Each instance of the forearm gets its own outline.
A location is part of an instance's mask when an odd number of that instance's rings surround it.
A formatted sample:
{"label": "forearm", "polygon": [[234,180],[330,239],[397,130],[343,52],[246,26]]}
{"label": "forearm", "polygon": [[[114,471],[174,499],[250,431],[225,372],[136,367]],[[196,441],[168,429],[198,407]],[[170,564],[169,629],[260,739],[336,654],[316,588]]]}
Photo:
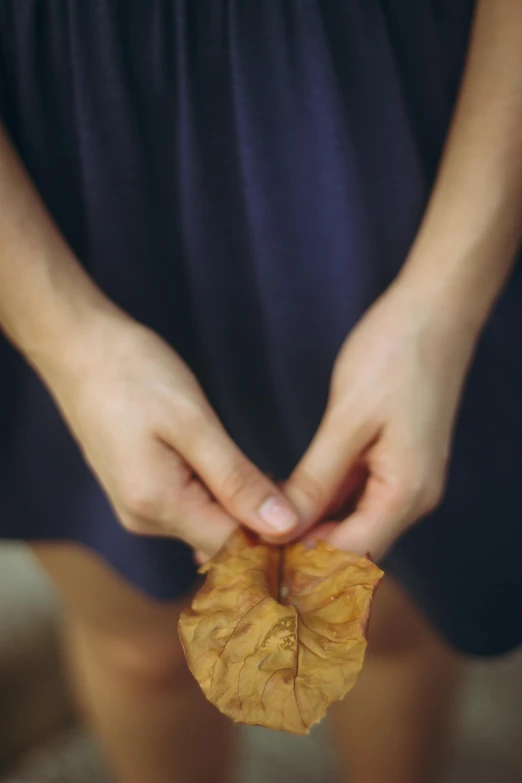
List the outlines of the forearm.
{"label": "forearm", "polygon": [[462,87],[438,175],[424,219],[400,279],[429,295],[439,296],[450,313],[459,311],[461,320],[479,333],[511,270],[522,235],[522,0],[479,0]]}
{"label": "forearm", "polygon": [[109,313],[115,309],[83,270],[53,222],[22,166],[6,134],[0,124],[0,326],[28,360],[40,370],[72,352],[75,336],[88,328],[94,316]]}

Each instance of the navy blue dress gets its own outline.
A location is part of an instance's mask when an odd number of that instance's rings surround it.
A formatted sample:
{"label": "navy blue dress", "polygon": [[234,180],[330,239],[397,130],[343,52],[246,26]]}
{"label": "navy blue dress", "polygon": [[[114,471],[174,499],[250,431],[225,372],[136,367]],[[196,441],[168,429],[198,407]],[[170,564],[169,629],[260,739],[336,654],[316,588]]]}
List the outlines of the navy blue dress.
{"label": "navy blue dress", "polygon": [[[368,306],[396,275],[409,249],[429,194],[459,82],[469,34],[473,0],[62,0],[0,0],[0,114],[50,211],[85,267],[113,300],[163,335],[193,368],[233,438],[262,469],[284,479],[308,446],[324,409],[332,365],[340,344]],[[440,510],[401,541],[387,563],[421,603],[430,618],[454,645],[475,653],[498,653],[520,642],[522,609],[521,545],[522,499],[518,484],[522,465],[522,273],[519,266],[484,336],[465,395],[446,500]],[[178,542],[133,537],[121,528],[39,381],[6,343],[0,343],[0,532],[6,537],[40,540],[75,539],[95,549],[128,579],[161,600],[182,594],[195,578],[190,552]]]}

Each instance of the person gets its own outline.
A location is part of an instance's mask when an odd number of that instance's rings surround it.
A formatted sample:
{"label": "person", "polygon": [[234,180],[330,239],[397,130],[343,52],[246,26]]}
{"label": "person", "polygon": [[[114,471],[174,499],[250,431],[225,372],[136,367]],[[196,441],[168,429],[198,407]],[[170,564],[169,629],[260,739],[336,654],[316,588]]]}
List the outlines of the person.
{"label": "person", "polygon": [[367,669],[353,694],[333,710],[335,736],[354,783],[417,783],[428,780],[444,729],[458,662],[451,648],[481,655],[502,652],[521,642],[520,501],[522,269],[516,259],[522,227],[522,3],[518,0],[373,1],[265,0],[246,4],[230,0],[153,0],[149,2],[1,0],[0,22],[0,322],[9,342],[1,343],[1,532],[6,537],[26,539],[60,588],[69,610],[69,635],[79,696],[124,783],[224,782],[234,750],[232,727],[203,699],[182,661],[175,618],[195,585],[193,549],[210,556],[240,523],[276,543],[321,534],[337,546],[385,559],[389,577],[377,602]]}

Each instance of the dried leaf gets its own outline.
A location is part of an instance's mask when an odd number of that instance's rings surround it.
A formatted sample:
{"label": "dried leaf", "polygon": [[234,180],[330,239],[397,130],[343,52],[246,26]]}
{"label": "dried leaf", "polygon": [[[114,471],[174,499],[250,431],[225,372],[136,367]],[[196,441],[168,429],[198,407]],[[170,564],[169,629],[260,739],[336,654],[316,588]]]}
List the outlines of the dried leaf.
{"label": "dried leaf", "polygon": [[362,667],[366,645],[366,631],[373,594],[383,574],[369,559],[338,550],[319,540],[315,549],[306,549],[300,543],[279,547],[262,543],[252,534],[240,528],[229,540],[223,549],[199,571],[208,575],[205,584],[180,619],[179,630],[189,667],[209,700],[234,721],[302,734],[321,719],[332,701],[342,699],[355,683]]}

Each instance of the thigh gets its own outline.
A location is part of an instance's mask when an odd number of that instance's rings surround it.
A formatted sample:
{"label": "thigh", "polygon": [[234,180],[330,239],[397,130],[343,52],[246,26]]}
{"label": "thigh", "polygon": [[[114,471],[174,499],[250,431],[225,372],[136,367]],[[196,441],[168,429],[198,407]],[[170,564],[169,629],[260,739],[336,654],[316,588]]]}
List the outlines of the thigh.
{"label": "thigh", "polygon": [[434,647],[447,650],[447,645],[437,632],[431,625],[420,607],[400,583],[391,575],[387,574],[378,589],[372,607],[368,651],[368,658],[401,656],[414,654],[421,648]]}
{"label": "thigh", "polygon": [[31,546],[33,553],[62,595],[67,611],[78,621],[104,636],[131,642],[138,639],[144,648],[153,643],[171,648],[171,652],[181,648],[178,640],[177,623],[180,612],[190,599],[188,595],[178,600],[161,602],[153,598],[125,580],[116,572],[95,552],[76,544],[51,544],[43,543]]}

